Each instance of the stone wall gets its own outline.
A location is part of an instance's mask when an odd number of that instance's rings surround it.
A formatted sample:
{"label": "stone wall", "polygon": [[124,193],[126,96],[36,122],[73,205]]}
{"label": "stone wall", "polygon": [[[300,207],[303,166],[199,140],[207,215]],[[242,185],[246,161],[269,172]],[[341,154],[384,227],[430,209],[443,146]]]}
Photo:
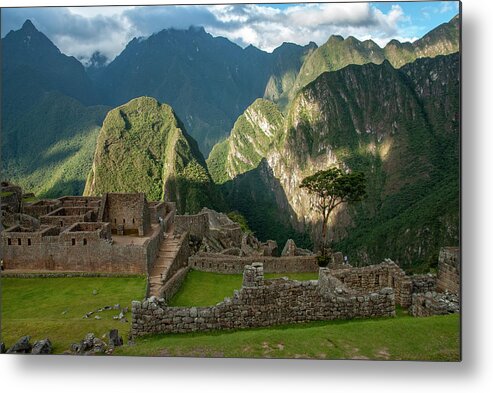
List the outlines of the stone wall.
{"label": "stone wall", "polygon": [[255,263],[262,263],[266,273],[285,273],[308,272],[317,272],[319,268],[315,256],[276,257],[255,256],[253,257],[240,257],[227,255],[200,253],[189,258],[188,264],[192,269],[201,271],[228,274],[241,274],[244,270],[245,266]]}
{"label": "stone wall", "polygon": [[409,314],[416,317],[426,317],[434,315],[445,315],[460,312],[460,304],[458,295],[451,293],[445,293],[427,292],[425,293],[415,293],[412,297],[412,304],[409,310]]}
{"label": "stone wall", "polygon": [[[150,260],[153,256],[152,249],[159,246],[158,231],[142,245],[128,244],[117,244],[112,242],[108,223],[92,223],[101,226],[98,230],[86,231],[79,231],[75,229],[79,224],[75,224],[73,232],[69,229],[59,234],[59,229],[55,227],[50,227],[34,232],[22,232],[18,226],[2,232],[4,268],[8,270],[49,271],[94,272],[140,274],[146,274]],[[148,248],[152,250],[148,254]]]}
{"label": "stone wall", "polygon": [[413,287],[412,281],[398,265],[391,261],[387,261],[379,264],[356,268],[354,267],[342,269],[331,270],[331,274],[338,279],[349,288],[361,293],[377,291],[386,287],[390,287],[394,289],[395,295],[395,301],[403,307],[409,307],[411,304],[411,299]]}
{"label": "stone wall", "polygon": [[178,270],[163,286],[161,292],[162,292],[161,296],[165,301],[169,301],[178,291],[181,287],[190,269],[187,266]]}
{"label": "stone wall", "polygon": [[149,202],[149,206],[150,218],[152,224],[155,224],[160,223],[160,218],[164,219],[167,213],[166,208],[166,203],[164,202],[158,202],[152,201],[154,202]]}
{"label": "stone wall", "polygon": [[188,232],[192,236],[202,238],[206,235],[209,228],[209,222],[207,213],[201,213],[194,215],[175,215],[175,233],[183,233]]}
{"label": "stone wall", "polygon": [[456,247],[445,247],[440,250],[438,263],[437,282],[437,290],[443,292],[448,291],[452,293],[459,294],[460,290],[460,249]]}
{"label": "stone wall", "polygon": [[44,225],[60,227],[62,230],[76,223],[81,222],[92,222],[96,221],[97,217],[97,212],[91,208],[81,207],[61,207],[45,215],[40,217],[40,221],[41,225]]}
{"label": "stone wall", "polygon": [[[392,288],[386,288],[379,291],[358,296],[343,293],[343,288],[325,288],[325,283],[331,280],[295,281],[283,279],[263,280],[263,268],[261,264],[254,264],[246,268],[244,284],[240,291],[235,291],[232,298],[227,298],[217,305],[208,307],[167,307],[164,301],[160,301],[155,298],[132,302],[132,324],[131,333],[133,337],[159,333],[182,333],[200,331],[249,328],[311,321],[391,316],[395,316],[395,302]],[[328,275],[328,270],[321,270],[320,275]]]}
{"label": "stone wall", "polygon": [[413,293],[421,293],[432,292],[436,290],[436,276],[429,274],[423,274],[421,275],[414,275],[410,277],[412,281],[413,285]]}
{"label": "stone wall", "polygon": [[159,230],[145,243],[146,249],[146,271],[149,272],[151,271],[159,251],[162,240],[163,242],[164,229],[164,225],[159,225]]}
{"label": "stone wall", "polygon": [[36,218],[40,218],[41,216],[46,215],[57,209],[63,205],[59,200],[52,200],[46,199],[48,200],[41,200],[36,202],[29,205],[23,205],[22,209],[23,213],[31,216]]}
{"label": "stone wall", "polygon": [[99,217],[99,221],[110,222],[113,233],[126,234],[137,234],[143,237],[151,228],[151,219],[148,205],[144,193],[108,193],[103,196],[103,201],[101,207],[103,210]]}

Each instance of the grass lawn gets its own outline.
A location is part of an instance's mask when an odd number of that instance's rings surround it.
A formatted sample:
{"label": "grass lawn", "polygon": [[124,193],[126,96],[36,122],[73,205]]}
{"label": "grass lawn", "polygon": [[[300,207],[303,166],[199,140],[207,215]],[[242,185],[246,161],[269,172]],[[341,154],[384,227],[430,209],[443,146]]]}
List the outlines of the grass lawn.
{"label": "grass lawn", "polygon": [[399,313],[396,318],[388,318],[342,321],[320,322],[244,330],[203,333],[156,335],[137,339],[134,345],[127,345],[118,349],[115,355],[170,356],[292,358],[339,359],[423,360],[448,361],[459,361],[460,319],[458,314],[423,318],[415,318]]}
{"label": "grass lawn", "polygon": [[[175,296],[170,301],[170,306],[210,306],[222,301],[226,297],[232,297],[234,289],[240,289],[242,284],[242,274],[236,274],[233,275],[203,272],[199,271],[191,270],[188,274],[182,286]],[[273,278],[286,277],[295,280],[314,280],[318,279],[318,272],[316,273],[293,273],[271,274],[265,274],[265,278],[269,279]]]}
{"label": "grass lawn", "polygon": [[[35,278],[1,278],[2,294],[2,339],[8,348],[23,335],[30,335],[32,343],[38,339],[49,338],[53,344],[55,353],[60,353],[69,349],[71,343],[80,341],[89,332],[94,332],[99,338],[113,328],[118,328],[126,342],[130,328],[131,312],[127,314],[128,323],[113,320],[112,316],[120,314],[117,310],[104,311],[93,315],[87,319],[82,319],[83,315],[90,311],[94,311],[107,305],[119,304],[123,307],[131,307],[131,300],[142,299],[145,294],[146,278],[141,276],[119,278],[105,277]],[[93,319],[95,315],[100,315],[102,319],[98,320]],[[99,293],[92,295],[95,288]]]}

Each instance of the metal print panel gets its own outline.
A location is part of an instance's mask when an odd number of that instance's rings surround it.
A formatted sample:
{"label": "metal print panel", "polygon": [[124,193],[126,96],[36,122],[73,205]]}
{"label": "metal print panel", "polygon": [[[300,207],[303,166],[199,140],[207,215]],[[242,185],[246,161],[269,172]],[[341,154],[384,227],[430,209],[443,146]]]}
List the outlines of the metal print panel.
{"label": "metal print panel", "polygon": [[35,354],[403,360],[460,361],[460,37],[460,2],[441,2],[393,2],[136,6],[132,7],[50,7],[2,9],[2,67],[1,284],[2,288],[1,353]]}

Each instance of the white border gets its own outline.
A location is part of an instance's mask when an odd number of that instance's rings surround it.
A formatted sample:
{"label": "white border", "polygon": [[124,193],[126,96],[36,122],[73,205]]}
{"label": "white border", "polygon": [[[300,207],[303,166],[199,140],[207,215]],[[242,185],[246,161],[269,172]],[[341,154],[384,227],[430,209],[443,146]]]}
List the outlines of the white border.
{"label": "white border", "polygon": [[[493,386],[491,359],[493,355],[491,295],[493,272],[493,260],[489,245],[489,229],[493,222],[491,197],[493,193],[492,178],[493,139],[491,102],[492,76],[493,2],[481,0],[463,0],[463,7],[463,197],[463,359],[463,363],[434,363],[343,361],[250,360],[226,359],[126,358],[90,358],[55,356],[50,357],[0,356],[0,384],[2,391],[73,392],[103,391],[108,392],[194,391],[201,392],[249,392],[278,391],[307,393],[311,391],[372,392],[459,392],[490,391]],[[46,1],[2,0],[1,6],[58,5],[125,5],[174,3],[164,0]],[[182,0],[178,3],[211,3],[198,0]],[[242,2],[232,0],[224,3]]]}

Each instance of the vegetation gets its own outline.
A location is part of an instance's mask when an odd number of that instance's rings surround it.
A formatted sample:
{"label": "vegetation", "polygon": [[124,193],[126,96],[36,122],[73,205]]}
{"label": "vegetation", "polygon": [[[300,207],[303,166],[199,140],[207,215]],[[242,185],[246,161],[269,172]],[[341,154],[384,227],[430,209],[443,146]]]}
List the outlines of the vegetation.
{"label": "vegetation", "polygon": [[294,97],[295,93],[314,80],[324,72],[339,70],[351,64],[363,65],[369,63],[380,64],[386,60],[396,69],[423,57],[433,57],[457,52],[459,48],[459,21],[457,15],[452,20],[437,27],[421,38],[412,43],[401,43],[396,40],[390,41],[384,48],[380,48],[374,41],[368,40],[362,42],[351,36],[345,39],[340,36],[331,36],[327,42],[315,50],[308,56],[300,70],[290,96]]}
{"label": "vegetation", "polygon": [[105,192],[144,192],[149,200],[162,200],[166,192],[169,199],[176,200],[179,213],[196,213],[205,206],[213,208],[220,198],[215,198],[215,189],[206,168],[203,157],[199,151],[196,142],[189,136],[169,105],[161,104],[151,97],[139,97],[109,112],[99,135],[93,165],[87,181],[84,193],[88,195],[99,195]]}
{"label": "vegetation", "polygon": [[[122,307],[130,307],[132,300],[143,298],[145,294],[146,278],[141,276],[112,278],[106,277],[95,278],[89,277],[54,278],[1,278],[2,304],[2,340],[8,346],[13,345],[22,335],[30,335],[33,340],[48,338],[52,341],[55,353],[61,353],[69,349],[71,344],[80,341],[87,333],[92,332],[100,337],[111,329],[117,328],[126,340],[129,333],[130,323],[124,323],[112,318],[121,311],[111,310],[98,313],[102,319],[96,321],[93,317],[85,319],[81,318],[89,311],[94,311],[105,306],[118,304]],[[96,295],[92,295],[94,290],[98,291]],[[126,316],[130,320],[130,312]]]}
{"label": "vegetation", "polygon": [[[170,306],[210,306],[222,301],[226,297],[232,297],[234,289],[240,289],[242,284],[242,274],[223,274],[203,272],[192,270],[188,274],[183,284],[180,289],[170,302]],[[287,273],[283,274],[265,274],[265,278],[269,279],[272,278],[286,277],[296,280],[307,280],[318,279],[318,273]]]}
{"label": "vegetation", "polygon": [[418,318],[402,315],[395,318],[389,318],[324,322],[318,322],[234,331],[220,331],[205,333],[157,335],[137,339],[135,345],[118,348],[115,355],[178,356],[275,358],[349,359],[408,360],[460,361],[460,317],[456,314],[451,315]]}
{"label": "vegetation", "polygon": [[227,215],[231,220],[239,224],[243,232],[249,234],[253,233],[251,229],[249,228],[247,219],[240,213],[237,211],[232,211],[227,214]]}
{"label": "vegetation", "polygon": [[362,200],[366,194],[366,180],[363,172],[357,172],[345,173],[337,167],[333,167],[326,170],[319,171],[314,174],[303,179],[299,188],[305,188],[309,193],[314,194],[317,200],[315,207],[322,213],[322,254],[325,254],[327,226],[330,216],[334,209],[343,203],[353,203]]}

